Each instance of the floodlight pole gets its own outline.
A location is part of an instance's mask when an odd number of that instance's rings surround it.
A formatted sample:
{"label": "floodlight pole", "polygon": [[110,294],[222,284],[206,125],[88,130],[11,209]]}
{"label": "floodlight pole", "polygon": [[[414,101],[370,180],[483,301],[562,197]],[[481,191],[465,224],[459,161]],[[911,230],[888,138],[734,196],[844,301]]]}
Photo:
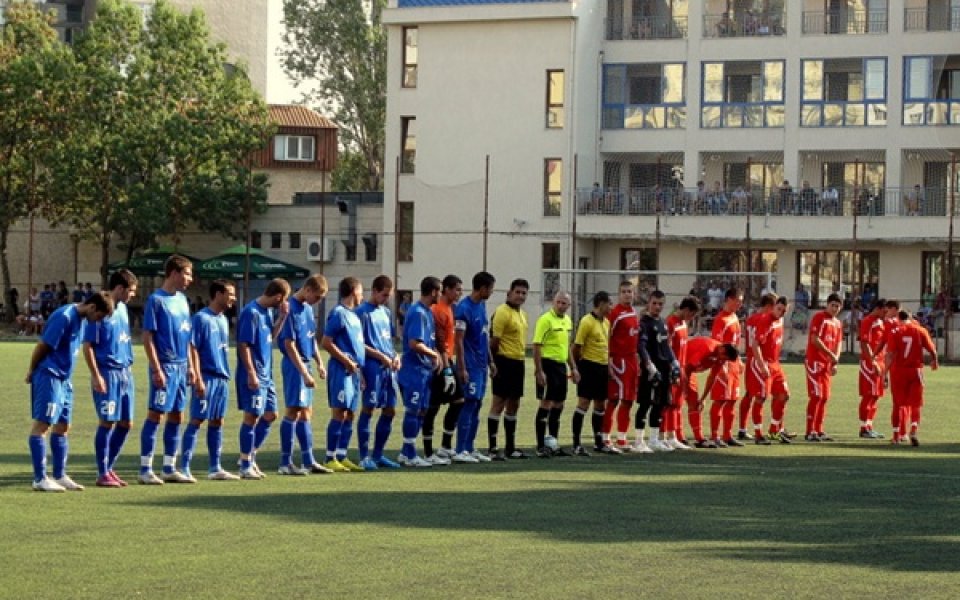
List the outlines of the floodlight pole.
{"label": "floodlight pole", "polygon": [[948,361],[953,359],[952,336],[953,309],[954,263],[954,218],[956,210],[957,157],[955,152],[951,152],[950,194],[949,211],[946,266],[946,273],[943,279],[946,290],[947,305],[945,309],[944,318],[945,356]]}
{"label": "floodlight pole", "polygon": [[488,153],[485,158],[484,194],[484,211],[483,220],[482,243],[482,270],[487,271],[488,247],[489,225],[489,189],[490,167],[490,156]]}

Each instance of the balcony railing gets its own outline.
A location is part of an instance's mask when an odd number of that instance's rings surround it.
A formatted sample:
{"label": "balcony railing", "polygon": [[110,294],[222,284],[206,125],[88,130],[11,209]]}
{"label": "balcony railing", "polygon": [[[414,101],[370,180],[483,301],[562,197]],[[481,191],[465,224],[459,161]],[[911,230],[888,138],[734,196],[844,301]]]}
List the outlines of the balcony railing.
{"label": "balcony railing", "polygon": [[622,22],[616,22],[608,21],[606,40],[648,40],[683,39],[687,38],[688,21],[686,16],[647,16],[635,18],[632,24],[626,27]]}
{"label": "balcony railing", "polygon": [[842,35],[875,34],[887,33],[888,23],[888,16],[886,11],[845,10],[847,11],[807,11],[803,13],[802,34],[837,34]]}
{"label": "balcony railing", "polygon": [[703,17],[704,28],[703,33],[703,38],[717,38],[759,36],[779,36],[786,35],[786,22],[784,13],[750,13],[742,15],[734,16],[728,14],[708,14]]}
{"label": "balcony railing", "polygon": [[932,10],[928,8],[904,8],[904,30],[908,32],[921,31],[933,32],[938,31],[951,31],[956,32],[960,31],[960,7],[952,7],[937,11]]}
{"label": "balcony railing", "polygon": [[750,214],[756,216],[840,217],[863,216],[945,216],[950,202],[950,191],[945,188],[897,188],[877,189],[846,186],[835,188],[780,188],[764,191],[748,191],[741,188],[730,190],[643,187],[637,188],[578,189],[576,193],[578,215],[635,216],[665,215],[680,216],[733,216]]}

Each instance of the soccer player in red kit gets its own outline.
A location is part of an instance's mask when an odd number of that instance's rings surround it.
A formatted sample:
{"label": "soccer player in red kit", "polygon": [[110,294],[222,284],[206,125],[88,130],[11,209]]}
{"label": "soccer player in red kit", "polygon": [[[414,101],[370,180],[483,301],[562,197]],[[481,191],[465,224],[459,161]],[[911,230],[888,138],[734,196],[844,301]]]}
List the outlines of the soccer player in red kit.
{"label": "soccer player in red kit", "polygon": [[[784,316],[788,309],[788,300],[786,296],[780,296],[773,308],[773,315],[774,319],[766,339],[761,345],[761,355],[766,362],[770,373],[768,383],[767,394],[772,397],[771,415],[768,436],[771,441],[778,440],[782,443],[789,443],[797,434],[788,432],[784,424],[786,405],[789,399],[789,389],[780,360],[783,344],[783,328]],[[755,417],[755,426],[760,420]]]}
{"label": "soccer player in red kit", "polygon": [[[606,316],[610,323],[609,342],[609,367],[608,398],[605,409],[602,434],[603,444],[597,451],[610,454],[619,454],[628,444],[631,408],[636,400],[639,371],[637,348],[639,337],[639,316],[634,308],[634,287],[631,281],[622,281],[619,286],[618,303]],[[616,418],[618,437],[616,446],[611,443],[611,433],[614,423]]]}
{"label": "soccer player in red kit", "polygon": [[[738,397],[742,365],[739,360],[726,362],[714,368],[719,370],[710,389],[712,402],[710,414],[711,437],[718,447],[743,446],[743,442],[733,439],[732,434],[735,408]],[[712,328],[711,337],[723,344],[730,344],[738,348],[740,341],[741,329],[737,312],[743,304],[743,292],[737,288],[727,290],[721,311],[715,317]],[[723,424],[722,438],[720,428]]]}
{"label": "soccer player in red kit", "polygon": [[877,411],[877,404],[884,391],[884,374],[882,358],[882,348],[884,344],[885,332],[884,318],[886,300],[878,299],[873,304],[870,312],[861,320],[859,334],[860,348],[859,371],[859,419],[860,425],[859,438],[882,439],[883,435],[873,430],[873,420]]}
{"label": "soccer player in red kit", "polygon": [[[698,448],[717,448],[716,443],[703,437],[701,412],[705,398],[713,386],[715,379],[723,370],[715,368],[729,361],[738,361],[739,353],[735,346],[728,344],[723,344],[709,337],[693,337],[688,340],[686,347],[686,362],[684,366],[682,375],[683,393],[688,409],[688,419],[693,432],[695,441],[694,446]],[[710,371],[702,396],[699,395],[696,373]]]}
{"label": "soccer player in red kit", "polygon": [[745,370],[746,392],[740,404],[738,440],[747,440],[747,421],[752,411],[754,416],[755,430],[755,443],[768,446],[771,442],[764,437],[758,423],[762,426],[762,406],[768,394],[770,371],[761,351],[761,343],[766,342],[775,320],[773,310],[778,298],[776,294],[770,293],[763,295],[760,300],[760,307],[745,320],[745,345],[746,353]]}
{"label": "soccer player in red kit", "polygon": [[671,348],[680,365],[681,371],[681,380],[672,386],[671,395],[671,404],[663,410],[661,429],[665,436],[664,442],[674,449],[690,449],[684,438],[682,418],[682,409],[685,389],[684,370],[686,363],[686,347],[688,339],[688,326],[690,322],[700,311],[700,304],[698,299],[692,296],[688,296],[681,301],[676,311],[667,318],[666,322]]}
{"label": "soccer player in red kit", "polygon": [[834,293],[828,296],[826,309],[815,314],[810,321],[807,347],[804,362],[806,374],[808,397],[806,434],[805,439],[809,442],[833,441],[824,431],[823,425],[826,412],[826,404],[829,399],[832,376],[836,373],[843,331],[842,323],[837,317],[842,305],[840,296]]}
{"label": "soccer player in red kit", "polygon": [[902,311],[898,313],[899,325],[887,341],[886,350],[886,363],[889,369],[891,392],[895,416],[890,419],[895,427],[892,440],[895,445],[907,440],[909,426],[909,440],[914,447],[919,445],[917,434],[924,399],[923,394],[924,383],[922,373],[924,362],[924,350],[931,356],[931,370],[937,370],[939,366],[937,351],[926,329],[910,318],[909,313]]}

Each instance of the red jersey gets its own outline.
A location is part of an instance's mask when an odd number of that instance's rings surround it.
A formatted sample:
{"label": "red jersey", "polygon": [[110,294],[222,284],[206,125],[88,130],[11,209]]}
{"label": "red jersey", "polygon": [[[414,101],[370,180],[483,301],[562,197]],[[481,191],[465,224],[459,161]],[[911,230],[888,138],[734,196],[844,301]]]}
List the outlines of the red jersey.
{"label": "red jersey", "polygon": [[711,337],[716,340],[724,344],[731,344],[738,347],[740,339],[741,332],[739,320],[735,312],[720,311],[715,318],[712,326]]}
{"label": "red jersey", "polygon": [[682,368],[686,363],[686,348],[688,341],[688,329],[687,322],[675,314],[671,314],[666,320],[666,325],[668,332],[671,347],[677,360]]}
{"label": "red jersey", "polygon": [[617,303],[606,316],[610,323],[609,342],[609,355],[619,357],[636,355],[639,341],[639,316],[632,305],[624,305]]}
{"label": "red jersey", "polygon": [[924,364],[923,355],[925,350],[933,356],[937,351],[926,329],[913,321],[900,324],[888,339],[887,348],[888,353],[892,354],[892,368],[921,369]]}
{"label": "red jersey", "polygon": [[825,311],[820,311],[812,317],[809,327],[808,341],[806,352],[805,363],[833,363],[832,359],[815,345],[814,340],[819,339],[828,350],[835,354],[838,353],[841,344],[843,328],[840,320]]}
{"label": "red jersey", "polygon": [[761,353],[764,360],[770,363],[779,363],[782,351],[783,343],[783,318],[775,318],[771,312],[769,327],[764,340],[760,344]]}
{"label": "red jersey", "polygon": [[772,312],[765,312],[757,311],[748,317],[745,322],[746,330],[746,348],[747,360],[754,359],[754,354],[753,345],[757,344],[763,354],[762,346],[768,339],[774,319]]}
{"label": "red jersey", "polygon": [[713,352],[722,344],[714,339],[702,336],[697,337],[689,338],[686,345],[686,362],[685,366],[688,373],[702,372],[711,369],[720,361]]}
{"label": "red jersey", "polygon": [[895,318],[882,318],[884,328],[882,345],[886,345],[888,341],[900,326],[901,324],[898,318],[894,317]]}
{"label": "red jersey", "polygon": [[867,358],[866,350],[869,349],[875,357],[882,345],[885,337],[885,326],[882,318],[872,315],[867,315],[860,323],[859,339],[861,346],[861,358]]}

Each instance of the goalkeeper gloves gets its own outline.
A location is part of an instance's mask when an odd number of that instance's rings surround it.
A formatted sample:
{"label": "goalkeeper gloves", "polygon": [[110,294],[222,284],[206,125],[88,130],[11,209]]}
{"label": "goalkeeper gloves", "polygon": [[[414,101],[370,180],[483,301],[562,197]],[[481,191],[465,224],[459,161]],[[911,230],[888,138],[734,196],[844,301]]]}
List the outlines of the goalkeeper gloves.
{"label": "goalkeeper gloves", "polygon": [[443,369],[442,374],[444,378],[444,386],[443,391],[448,395],[453,394],[456,389],[456,381],[451,368],[447,367]]}
{"label": "goalkeeper gloves", "polygon": [[655,386],[659,384],[662,378],[660,372],[653,363],[647,363],[646,367],[647,375],[647,380]]}

